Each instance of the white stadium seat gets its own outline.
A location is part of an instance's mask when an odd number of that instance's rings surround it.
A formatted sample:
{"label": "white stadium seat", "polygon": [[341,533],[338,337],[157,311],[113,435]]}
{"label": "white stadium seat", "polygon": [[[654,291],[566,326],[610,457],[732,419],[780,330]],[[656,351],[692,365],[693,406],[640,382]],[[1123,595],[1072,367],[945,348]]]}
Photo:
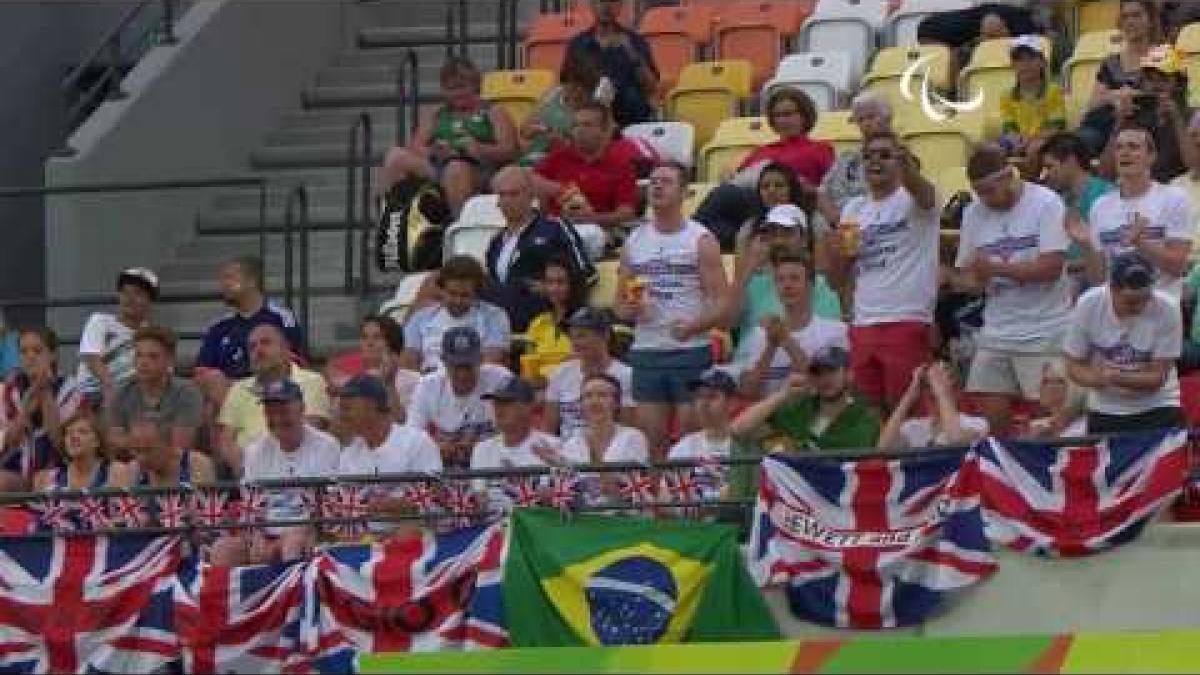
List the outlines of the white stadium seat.
{"label": "white stadium seat", "polygon": [[917,43],[917,30],[921,20],[930,14],[941,12],[969,9],[977,4],[974,0],[903,0],[901,4],[889,17],[884,31],[884,41],[887,46],[909,46]]}
{"label": "white stadium seat", "polygon": [[677,162],[688,167],[694,166],[695,131],[692,125],[684,122],[650,122],[631,125],[625,128],[622,133],[627,138],[641,140],[653,147],[662,158]]}
{"label": "white stadium seat", "polygon": [[877,0],[819,0],[813,13],[805,23],[802,33],[801,43],[805,51],[816,52],[838,51],[846,54],[850,60],[851,79],[856,82],[862,77],[870,58],[876,47],[877,33],[882,28],[886,14],[887,3]]}
{"label": "white stadium seat", "polygon": [[839,51],[827,51],[788,55],[780,64],[774,76],[764,87],[761,94],[762,110],[766,110],[766,102],[775,89],[786,87],[802,90],[810,97],[822,112],[842,108],[841,104],[852,86],[850,57]]}
{"label": "white stadium seat", "polygon": [[445,236],[443,249],[445,258],[457,255],[469,255],[478,259],[483,259],[490,241],[494,235],[505,227],[505,218],[499,208],[496,195],[478,195],[468,200],[464,205],[458,221],[448,228]]}

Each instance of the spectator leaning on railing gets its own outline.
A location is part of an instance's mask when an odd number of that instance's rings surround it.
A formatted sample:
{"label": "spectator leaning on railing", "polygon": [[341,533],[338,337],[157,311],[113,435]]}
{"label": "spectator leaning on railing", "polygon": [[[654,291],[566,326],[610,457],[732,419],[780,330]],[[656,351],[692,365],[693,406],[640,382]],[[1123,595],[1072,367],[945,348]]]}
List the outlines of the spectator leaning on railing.
{"label": "spectator leaning on railing", "polygon": [[608,345],[612,332],[612,320],[606,311],[587,307],[578,310],[567,319],[566,328],[572,343],[574,358],[560,365],[550,373],[545,393],[544,430],[568,439],[584,428],[585,422],[582,407],[582,389],[584,381],[598,375],[605,375],[616,379],[622,396],[618,406],[618,419],[631,424],[635,418],[635,405],[632,395],[632,372],[629,366],[611,356]]}
{"label": "spectator leaning on railing", "polygon": [[[988,433],[987,420],[961,413],[958,408],[958,388],[953,371],[945,362],[937,361],[914,370],[911,383],[881,432],[877,447],[882,450],[915,449],[936,446],[967,446]],[[922,404],[927,408],[926,416],[914,416],[915,409]]]}

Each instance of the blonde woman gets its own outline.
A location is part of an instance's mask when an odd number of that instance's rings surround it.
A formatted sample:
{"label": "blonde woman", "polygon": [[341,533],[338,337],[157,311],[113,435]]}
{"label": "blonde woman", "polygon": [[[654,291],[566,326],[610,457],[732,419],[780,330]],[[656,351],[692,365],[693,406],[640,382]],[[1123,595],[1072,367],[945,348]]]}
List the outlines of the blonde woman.
{"label": "blonde woman", "polygon": [[114,461],[99,418],[89,414],[75,414],[64,425],[63,464],[57,467],[44,470],[35,475],[34,486],[37,491],[97,489],[111,487],[127,487],[130,483],[131,471],[128,463]]}

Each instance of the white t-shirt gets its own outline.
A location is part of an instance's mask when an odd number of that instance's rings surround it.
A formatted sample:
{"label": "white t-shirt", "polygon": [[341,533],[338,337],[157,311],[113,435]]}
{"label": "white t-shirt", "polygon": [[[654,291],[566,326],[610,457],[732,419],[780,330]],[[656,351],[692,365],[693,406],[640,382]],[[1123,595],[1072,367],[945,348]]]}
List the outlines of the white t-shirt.
{"label": "white t-shirt", "polygon": [[[573,359],[558,366],[549,376],[545,393],[546,402],[557,403],[559,411],[559,433],[564,438],[569,438],[585,426],[582,414],[581,393],[584,376],[581,362],[577,359]],[[627,365],[613,358],[605,372],[621,383],[622,407],[633,407],[635,404],[632,397],[632,369]]]}
{"label": "white t-shirt", "polygon": [[[710,438],[705,431],[698,431],[686,435],[669,450],[668,460],[728,459],[732,455],[733,443],[732,436],[717,440]],[[703,499],[710,500],[719,498],[721,490],[728,482],[729,467],[722,465],[700,466],[693,469],[693,479],[699,484]]]}
{"label": "white t-shirt", "polygon": [[[941,429],[935,435],[931,417],[920,417],[906,420],[901,426],[900,433],[905,443],[905,447],[916,449],[947,445],[951,441]],[[979,437],[986,435],[990,429],[986,419],[959,413],[959,424],[963,431],[973,433]]]}
{"label": "white t-shirt", "polygon": [[[243,481],[248,482],[277,479],[334,477],[338,471],[340,445],[333,436],[306,424],[301,445],[293,451],[284,451],[271,433],[264,434],[245,447],[243,458]],[[286,520],[303,518],[308,516],[302,497],[303,490],[279,490],[268,493],[268,518],[272,520]]]}
{"label": "white t-shirt", "polygon": [[535,430],[531,430],[528,436],[516,446],[507,446],[502,436],[498,434],[476,444],[471,455],[470,468],[474,470],[485,469],[496,469],[512,467],[546,466],[545,462],[532,450],[537,446],[546,446],[562,452],[562,442],[558,437]]}
{"label": "white t-shirt", "polygon": [[645,280],[644,299],[646,309],[635,325],[633,349],[654,351],[677,350],[703,347],[709,342],[706,334],[695,336],[683,343],[672,338],[671,329],[677,323],[694,321],[704,313],[711,302],[704,291],[700,273],[699,241],[712,235],[704,226],[689,219],[680,231],[668,234],[661,233],[651,221],[641,225],[629,236],[624,245],[625,264],[631,274]]}
{"label": "white t-shirt", "polygon": [[[826,347],[838,346],[849,351],[848,328],[844,323],[814,316],[806,327],[791,332],[791,336],[803,352],[810,357]],[[782,388],[793,367],[793,362],[786,350],[779,346],[775,351],[771,364],[764,379],[764,396],[773,393]],[[738,371],[743,372],[753,367],[767,348],[766,331],[761,327],[757,327],[747,336],[745,349],[746,359],[738,365]]]}
{"label": "white t-shirt", "polygon": [[81,391],[86,394],[99,393],[101,386],[99,380],[83,360],[82,356],[99,356],[107,365],[117,385],[123,384],[133,375],[134,355],[134,346],[133,337],[136,330],[121,323],[115,315],[97,312],[91,315],[86,323],[80,340],[79,353],[81,358],[78,368],[77,378]]}
{"label": "white t-shirt", "polygon": [[[1060,197],[1045,187],[1025,182],[1018,202],[1009,211],[995,211],[976,201],[967,206],[963,218],[956,267],[964,268],[973,260],[977,252],[994,260],[1025,263],[1034,261],[1042,254],[1065,252],[1070,244],[1064,228],[1065,207]],[[1065,267],[1055,282],[1022,283],[1007,277],[995,277],[988,282],[981,339],[987,347],[1017,351],[1045,352],[1047,343],[1055,344],[1065,329],[1070,315],[1070,284]]]}
{"label": "white t-shirt", "polygon": [[940,209],[921,210],[906,188],[901,187],[881,201],[873,201],[869,194],[853,198],[843,208],[843,217],[857,220],[861,228],[861,248],[855,264],[854,324],[859,326],[904,321],[932,322],[937,292]]}
{"label": "white t-shirt", "polygon": [[387,437],[379,447],[371,448],[363,437],[356,437],[342,449],[338,469],[339,475],[358,475],[416,473],[436,474],[441,472],[443,467],[439,449],[425,431],[411,427],[393,424]]}
{"label": "white t-shirt", "polygon": [[[1182,320],[1178,304],[1169,294],[1157,290],[1145,309],[1136,316],[1119,319],[1113,310],[1109,286],[1101,286],[1089,290],[1081,296],[1074,311],[1063,349],[1068,356],[1087,361],[1092,365],[1103,364],[1116,369],[1133,370],[1154,360],[1179,358],[1182,347]],[[1115,415],[1132,415],[1155,409],[1180,405],[1180,387],[1175,366],[1171,365],[1166,381],[1156,392],[1143,393],[1115,387],[1088,390],[1088,409],[1093,412]]]}
{"label": "white t-shirt", "polygon": [[421,369],[426,372],[440,368],[443,336],[448,329],[459,327],[473,328],[479,335],[484,349],[508,349],[511,338],[511,327],[509,319],[504,310],[490,303],[479,301],[461,317],[454,317],[441,305],[428,306],[415,311],[406,322],[404,330],[405,349],[420,353],[422,357]]}
{"label": "white t-shirt", "polygon": [[478,438],[486,438],[495,432],[495,419],[492,404],[481,397],[502,387],[513,375],[507,368],[491,364],[483,364],[480,370],[479,381],[475,391],[464,397],[459,397],[454,394],[447,374],[443,369],[421,376],[413,392],[406,416],[406,424],[426,432],[433,438],[469,435]]}
{"label": "white t-shirt", "polygon": [[[1146,193],[1134,199],[1122,198],[1119,190],[1113,190],[1098,198],[1093,205],[1088,220],[1092,234],[1093,245],[1104,254],[1106,260],[1111,260],[1115,255],[1134,250],[1122,244],[1122,234],[1132,226],[1135,214],[1140,214],[1149,221],[1146,237],[1151,241],[1161,243],[1171,240],[1193,241],[1196,229],[1195,211],[1187,192],[1181,188],[1154,182]],[[1161,271],[1157,287],[1179,299],[1182,291],[1182,279]]]}
{"label": "white t-shirt", "polygon": [[422,375],[416,371],[400,368],[395,372],[394,383],[394,387],[397,393],[397,405],[406,413],[411,402],[413,394],[417,385]]}
{"label": "white t-shirt", "polygon": [[[647,441],[645,435],[638,429],[617,424],[612,440],[602,454],[602,463],[646,463],[649,457]],[[593,464],[589,447],[583,433],[579,431],[564,443],[562,453],[567,460],[574,464],[587,465]]]}

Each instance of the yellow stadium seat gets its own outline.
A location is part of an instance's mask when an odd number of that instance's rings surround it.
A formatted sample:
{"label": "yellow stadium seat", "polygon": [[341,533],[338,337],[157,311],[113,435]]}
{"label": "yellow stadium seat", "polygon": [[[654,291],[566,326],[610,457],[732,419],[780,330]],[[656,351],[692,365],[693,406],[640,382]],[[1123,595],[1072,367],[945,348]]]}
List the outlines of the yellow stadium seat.
{"label": "yellow stadium seat", "polygon": [[857,149],[861,144],[861,132],[849,119],[850,111],[832,111],[821,113],[818,117],[817,123],[809,134],[812,138],[829,142],[834,145],[835,149],[838,153]]}
{"label": "yellow stadium seat", "polygon": [[960,192],[971,192],[971,186],[964,166],[953,166],[936,171],[926,173],[934,183],[943,204],[947,203],[954,195]]}
{"label": "yellow stadium seat", "polygon": [[700,158],[698,176],[701,181],[716,182],[722,178],[726,169],[734,170],[749,153],[759,147],[777,140],[778,136],[769,126],[765,118],[760,117],[729,118],[720,124],[710,143],[703,148]]}
{"label": "yellow stadium seat", "polygon": [[1076,0],[1075,13],[1075,30],[1079,34],[1116,28],[1120,11],[1120,0]]}
{"label": "yellow stadium seat", "polygon": [[[932,85],[939,91],[948,91],[953,83],[950,67],[949,49],[939,45],[915,45],[905,47],[890,47],[879,50],[863,80],[863,89],[875,92],[885,97],[895,109],[910,104],[901,93],[902,76],[908,66],[919,59],[928,56],[933,58],[928,65]],[[913,94],[919,95],[920,77],[912,79]]]}
{"label": "yellow stadium seat", "polygon": [[1175,43],[1178,50],[1182,52],[1186,55],[1200,54],[1200,20],[1186,25],[1182,27],[1178,35]]}
{"label": "yellow stadium seat", "polygon": [[595,263],[597,280],[590,293],[589,304],[594,307],[603,308],[612,308],[615,304],[617,289],[617,281],[619,264],[618,260],[603,260]]}
{"label": "yellow stadium seat", "polygon": [[1064,85],[1071,93],[1089,95],[1094,86],[1096,72],[1102,60],[1120,49],[1120,33],[1115,30],[1089,32],[1080,36],[1073,53],[1064,66]]}
{"label": "yellow stadium seat", "polygon": [[934,121],[923,118],[910,118],[902,133],[902,138],[910,150],[920,161],[923,173],[928,176],[937,171],[938,167],[955,166],[965,166],[973,146],[983,134],[983,116],[955,115],[943,121]]}
{"label": "yellow stadium seat", "polygon": [[718,185],[714,182],[706,183],[702,182],[690,183],[685,196],[682,209],[684,217],[691,217],[699,206],[713,189]]}
{"label": "yellow stadium seat", "polygon": [[[1189,83],[1200,83],[1200,54],[1185,58],[1185,62],[1186,70]],[[1193,108],[1200,107],[1200,86],[1192,85],[1189,88],[1189,94],[1188,105]]]}
{"label": "yellow stadium seat", "polygon": [[482,98],[500,106],[508,112],[518,128],[536,108],[546,92],[556,84],[557,78],[554,72],[549,70],[501,70],[486,72],[482,82]]}
{"label": "yellow stadium seat", "polygon": [[752,94],[753,74],[751,64],[743,60],[732,60],[689,64],[681,73],[678,86],[669,93],[667,100],[667,115],[669,119],[691,123],[695,130],[696,150],[703,148],[712,138],[722,121],[739,115],[742,100]]}

